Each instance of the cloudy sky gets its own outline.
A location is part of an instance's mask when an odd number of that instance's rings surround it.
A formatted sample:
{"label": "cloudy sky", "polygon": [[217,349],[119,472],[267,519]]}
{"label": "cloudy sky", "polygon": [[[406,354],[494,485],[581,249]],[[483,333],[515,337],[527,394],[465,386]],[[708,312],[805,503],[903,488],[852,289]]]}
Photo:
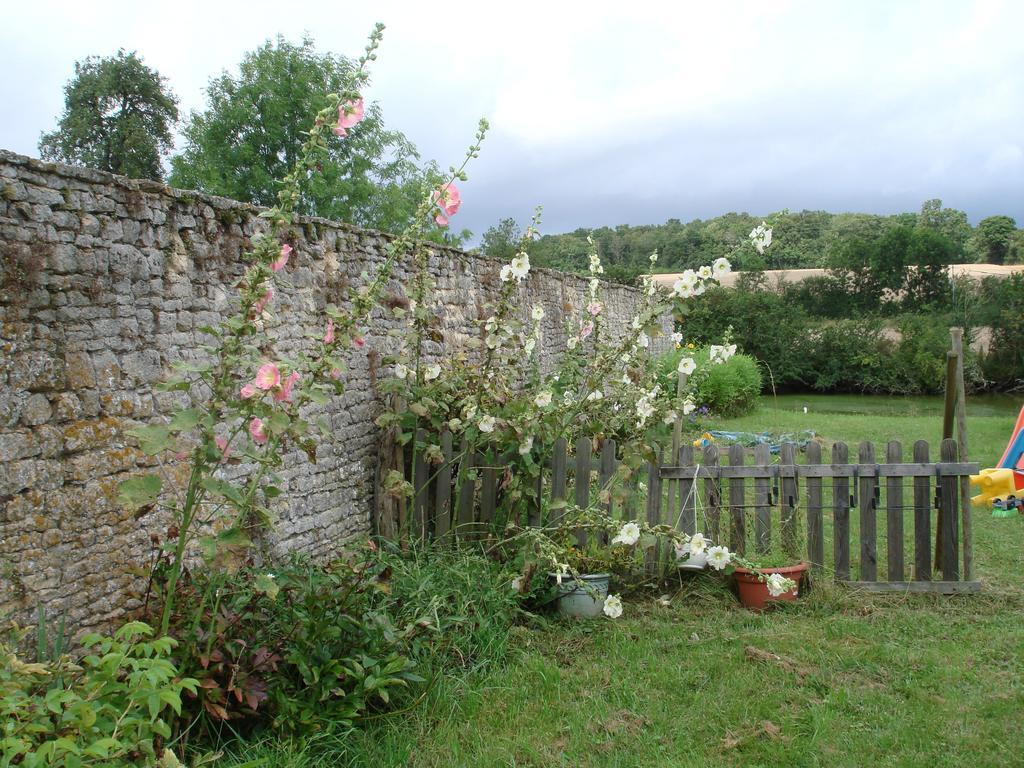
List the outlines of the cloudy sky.
{"label": "cloudy sky", "polygon": [[52,129],[63,106],[62,89],[78,59],[133,49],[169,80],[184,113],[204,107],[204,88],[211,75],[236,68],[244,52],[279,33],[296,42],[307,31],[321,50],[357,56],[375,20],[388,25],[368,96],[381,103],[388,124],[403,131],[425,155],[446,166],[460,159],[482,115],[494,128],[463,189],[464,207],[454,223],[480,233],[503,216],[526,220],[536,203],[545,205],[544,231],[707,218],[733,210],[761,214],[784,208],[886,213],[918,209],[922,200],[938,197],[973,220],[1004,213],[1024,224],[1024,2],[778,0],[774,2],[569,2],[465,3],[449,0],[426,2],[139,2],[58,3],[36,0],[7,4],[0,30],[0,97],[7,106],[0,122],[0,147],[35,156],[40,132]]}

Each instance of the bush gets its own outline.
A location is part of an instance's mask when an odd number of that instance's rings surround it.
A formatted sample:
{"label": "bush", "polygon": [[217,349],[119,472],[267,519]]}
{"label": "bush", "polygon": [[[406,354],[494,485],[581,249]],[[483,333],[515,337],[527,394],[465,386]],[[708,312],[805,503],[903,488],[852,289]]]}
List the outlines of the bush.
{"label": "bush", "polygon": [[362,552],[353,557],[318,566],[297,555],[271,571],[249,566],[233,574],[204,570],[191,574],[176,604],[181,607],[175,615],[171,630],[182,639],[180,666],[202,682],[191,714],[218,721],[267,722],[280,730],[300,732],[319,729],[327,721],[346,726],[371,709],[389,706],[393,693],[421,680],[405,652],[410,637],[423,629],[413,626],[398,630],[382,607],[382,595],[386,588],[385,569],[370,552]]}
{"label": "bush", "polygon": [[732,339],[744,353],[766,367],[773,386],[779,389],[805,389],[811,373],[808,367],[808,337],[811,320],[801,307],[789,305],[783,297],[770,291],[744,291],[722,288],[708,289],[702,300],[693,303],[681,329],[686,341],[701,344],[719,343],[732,328]]}
{"label": "bush", "polygon": [[662,385],[671,389],[675,387],[676,371],[680,359],[685,356],[693,357],[697,365],[697,371],[689,378],[694,387],[693,399],[696,405],[703,406],[716,415],[727,416],[745,415],[754,409],[762,388],[762,377],[756,361],[744,354],[736,354],[724,363],[710,364],[708,349],[689,350],[684,348],[671,351],[664,356],[660,363]]}
{"label": "bush", "polygon": [[[168,710],[180,714],[182,690],[197,691],[198,680],[180,677],[169,657],[176,642],[168,637],[149,641],[152,631],[147,624],[132,622],[120,627],[112,638],[94,634],[82,636],[81,645],[90,652],[76,664],[67,656],[49,662],[26,663],[18,659],[13,642],[0,641],[0,656],[4,661],[0,673],[0,764],[7,766],[103,766],[110,768],[139,765],[154,766],[161,758],[163,740],[171,737],[171,725],[165,717]],[[166,755],[166,765],[177,765],[172,755]]]}

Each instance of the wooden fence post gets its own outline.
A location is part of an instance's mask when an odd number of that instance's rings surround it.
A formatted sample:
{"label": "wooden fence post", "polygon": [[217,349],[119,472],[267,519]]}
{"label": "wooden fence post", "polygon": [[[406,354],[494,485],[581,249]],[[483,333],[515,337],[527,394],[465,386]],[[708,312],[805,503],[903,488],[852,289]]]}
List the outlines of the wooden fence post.
{"label": "wooden fence post", "polygon": [[794,443],[783,443],[780,449],[781,497],[779,501],[781,513],[781,522],[780,531],[782,547],[785,552],[793,556],[800,556],[800,549],[797,533],[797,508],[799,491],[795,469],[796,459]]}
{"label": "wooden fence post", "polygon": [[[877,522],[876,518],[878,477],[862,475],[858,482],[860,545],[859,577],[861,581],[877,581]],[[875,465],[875,448],[871,441],[863,441],[859,447],[859,465]]]}
{"label": "wooden fence post", "polygon": [[441,433],[441,448],[443,456],[443,463],[437,474],[434,513],[434,534],[437,539],[448,535],[451,524],[452,454],[453,439],[451,432],[446,429]]}
{"label": "wooden fence post", "polygon": [[[730,549],[742,556],[745,554],[746,535],[745,516],[745,477],[732,477],[729,481],[730,529]],[[743,466],[745,462],[745,450],[743,446],[738,444],[729,445],[728,456],[730,466]]]}
{"label": "wooden fence post", "polygon": [[[940,545],[942,574],[945,581],[957,581],[959,577],[959,570],[957,546],[957,511],[959,492],[958,478],[954,476],[941,476],[939,480],[940,491],[939,510],[941,537]],[[951,439],[943,440],[939,457],[942,462],[957,462],[957,442]]]}
{"label": "wooden fence post", "polygon": [[[704,483],[705,505],[705,513],[708,526],[708,536],[716,545],[720,543],[720,505],[721,501],[720,494],[719,478],[717,474],[706,478]],[[719,464],[719,450],[716,444],[711,443],[704,447],[704,465],[709,472],[715,473]]]}
{"label": "wooden fence post", "polygon": [[[833,537],[835,571],[837,580],[845,581],[850,579],[850,527],[849,523],[850,505],[850,490],[848,477],[837,474],[833,478],[833,514],[834,524]],[[832,465],[834,469],[848,465],[848,446],[844,443],[834,443],[832,447]]]}
{"label": "wooden fence post", "polygon": [[[824,565],[824,532],[822,508],[822,478],[812,476],[807,478],[807,517],[808,523],[807,538],[808,555],[812,568],[819,573]],[[807,465],[821,465],[821,445],[813,440],[806,445]]]}
{"label": "wooden fence post", "polygon": [[[931,532],[930,528],[931,506],[930,478],[926,476],[914,477],[914,541],[915,557],[914,580],[919,581],[932,580],[931,550]],[[920,440],[914,443],[913,452],[914,462],[924,464],[929,463],[929,447],[926,441]]]}
{"label": "wooden fence post", "polygon": [[[891,476],[886,479],[887,535],[887,582],[901,582],[905,580],[904,567],[903,483],[903,478]],[[892,464],[902,463],[902,446],[898,441],[892,441],[887,444],[886,462]]]}
{"label": "wooden fence post", "polygon": [[[757,551],[763,553],[769,550],[771,546],[771,517],[770,496],[771,478],[767,475],[754,477],[755,517],[755,547]],[[755,465],[766,467],[771,464],[771,454],[769,445],[765,443],[760,443],[754,447],[754,461]]]}

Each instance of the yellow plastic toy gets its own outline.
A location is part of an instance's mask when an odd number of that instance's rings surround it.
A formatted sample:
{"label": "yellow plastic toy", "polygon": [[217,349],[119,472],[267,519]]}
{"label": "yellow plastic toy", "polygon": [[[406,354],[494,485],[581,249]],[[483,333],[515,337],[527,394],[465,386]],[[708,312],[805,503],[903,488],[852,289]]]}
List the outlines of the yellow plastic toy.
{"label": "yellow plastic toy", "polygon": [[970,484],[977,487],[981,492],[970,499],[974,506],[990,506],[997,500],[1003,500],[1018,493],[1015,481],[1015,471],[1007,468],[982,469],[980,474],[970,476]]}

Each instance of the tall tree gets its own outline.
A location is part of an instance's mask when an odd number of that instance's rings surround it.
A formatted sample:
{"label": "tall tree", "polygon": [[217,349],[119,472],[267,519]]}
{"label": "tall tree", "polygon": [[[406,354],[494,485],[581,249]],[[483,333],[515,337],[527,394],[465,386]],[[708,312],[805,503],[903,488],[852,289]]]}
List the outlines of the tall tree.
{"label": "tall tree", "polygon": [[1002,264],[1010,260],[1016,228],[1016,222],[1012,217],[1000,215],[985,218],[979,222],[976,234],[978,249],[983,260],[989,263]]}
{"label": "tall tree", "polygon": [[509,217],[500,220],[497,225],[491,227],[483,234],[481,244],[481,252],[489,256],[505,261],[509,261],[515,256],[518,244],[522,237],[522,233],[514,218]]}
{"label": "tall tree", "polygon": [[941,199],[931,199],[923,203],[918,219],[917,226],[926,229],[931,229],[951,241],[955,249],[955,256],[958,260],[963,258],[967,241],[971,233],[971,228],[965,212],[950,208],[943,208]]}
{"label": "tall tree", "polygon": [[83,165],[135,178],[160,180],[163,176],[162,159],[173,147],[172,130],[178,118],[177,99],[157,71],[147,67],[136,53],[119,50],[115,57],[89,57],[75,64],[75,76],[65,87],[65,108],[56,130],[41,136],[39,147],[42,158]]}
{"label": "tall tree", "polygon": [[[207,88],[208,109],[191,115],[183,132],[187,144],[181,154],[172,158],[172,184],[262,205],[274,204],[278,189],[275,179],[281,178],[292,166],[304,138],[303,127],[326,103],[326,94],[341,91],[354,67],[346,57],[318,53],[310,37],[295,45],[280,37],[243,56],[237,76],[226,72],[211,80]],[[386,130],[378,105],[367,105],[365,119],[342,140],[331,142],[318,176],[309,182],[307,197],[298,204],[301,212],[386,230],[402,229],[435,178],[435,168],[419,169],[416,149],[401,132]]]}

